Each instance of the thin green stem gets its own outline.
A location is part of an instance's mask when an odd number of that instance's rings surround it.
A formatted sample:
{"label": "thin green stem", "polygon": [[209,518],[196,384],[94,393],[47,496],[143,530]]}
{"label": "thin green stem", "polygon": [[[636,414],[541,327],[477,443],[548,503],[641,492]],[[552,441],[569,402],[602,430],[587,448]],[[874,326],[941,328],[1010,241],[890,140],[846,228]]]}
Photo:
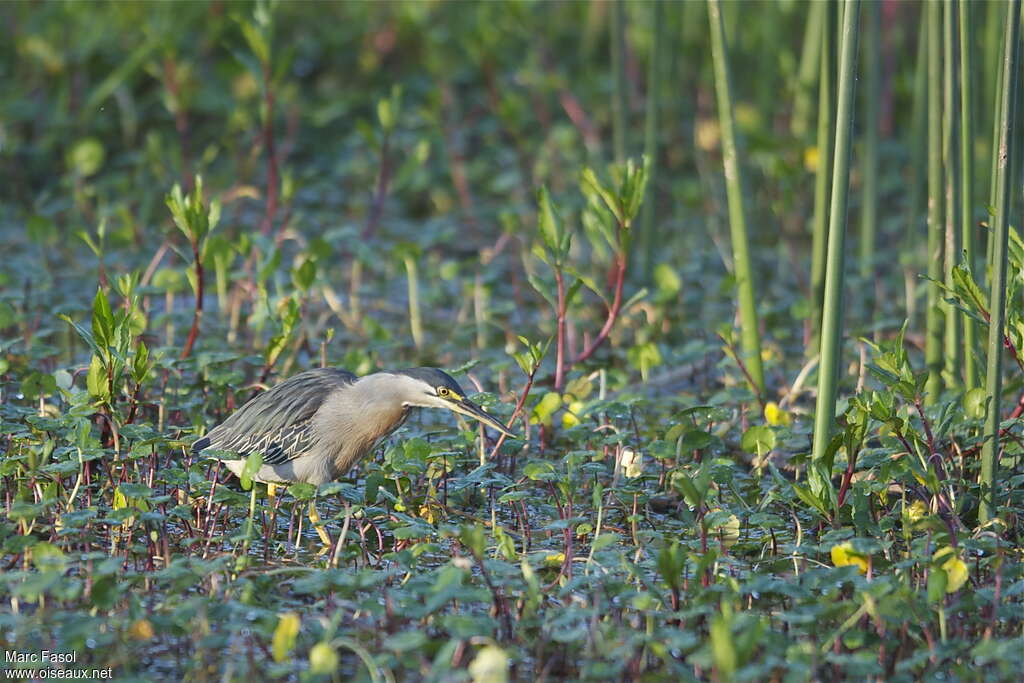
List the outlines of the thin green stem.
{"label": "thin green stem", "polygon": [[661,88],[661,72],[664,14],[664,3],[656,0],[651,6],[653,42],[650,55],[647,88],[647,107],[645,123],[645,154],[649,162],[648,172],[649,176],[650,199],[646,202],[643,211],[641,228],[642,244],[638,251],[641,258],[639,273],[643,282],[650,282],[652,275],[655,247],[655,229],[657,206],[656,184],[658,179],[658,119]]}
{"label": "thin green stem", "polygon": [[821,316],[825,276],[825,264],[828,235],[828,210],[831,186],[832,151],[834,140],[834,93],[835,53],[834,40],[837,10],[837,3],[823,3],[820,21],[821,40],[819,69],[817,139],[816,148],[817,154],[812,235],[811,293],[811,305],[813,313],[812,340],[807,349],[808,358],[818,353],[821,325]]}
{"label": "thin green stem", "polygon": [[876,316],[875,295],[875,263],[878,199],[878,142],[880,79],[880,59],[881,1],[869,0],[866,4],[866,21],[863,50],[864,60],[864,128],[861,167],[863,194],[861,213],[859,270],[866,324],[872,325]]}
{"label": "thin green stem", "polygon": [[797,80],[792,119],[790,125],[793,136],[802,140],[807,132],[812,111],[815,84],[820,71],[820,55],[823,35],[821,30],[822,22],[821,16],[825,9],[826,4],[821,2],[813,2],[808,9]]}
{"label": "thin green stem", "polygon": [[984,524],[993,516],[995,471],[999,449],[998,437],[1001,418],[1000,410],[1002,358],[1006,299],[1007,249],[1011,203],[1010,171],[1015,160],[1011,156],[1019,155],[1019,150],[1011,150],[1019,72],[1019,35],[1021,15],[1021,0],[1008,0],[1007,5],[1003,66],[1003,85],[998,109],[1000,122],[995,183],[995,218],[993,224],[993,259],[991,263],[990,320],[987,353],[986,394],[988,399],[981,456],[981,472],[980,479],[982,492],[978,520]]}
{"label": "thin green stem", "polygon": [[816,462],[823,461],[830,439],[834,421],[839,362],[842,345],[841,323],[843,303],[844,256],[849,186],[850,154],[854,116],[854,107],[859,19],[859,0],[847,0],[844,4],[841,38],[836,118],[836,132],[826,271],[824,305],[822,313],[821,361],[819,371],[812,458]]}
{"label": "thin green stem", "polygon": [[[974,223],[974,138],[973,86],[972,3],[966,0],[958,0],[960,25],[960,108],[961,224],[961,239],[964,261],[973,274],[977,266],[975,259],[977,241]],[[978,370],[976,366],[975,350],[977,331],[974,321],[970,316],[963,315],[964,367],[965,391],[978,386]]]}
{"label": "thin green stem", "polygon": [[927,14],[928,56],[928,238],[926,336],[925,345],[925,363],[928,374],[925,403],[930,404],[935,402],[942,388],[944,326],[940,283],[943,279],[943,252],[944,248],[942,147],[942,79],[941,6],[937,1],[924,5]]}
{"label": "thin green stem", "polygon": [[422,349],[423,333],[419,303],[418,288],[418,270],[415,257],[406,255],[403,259],[407,274],[408,296],[408,302],[410,321],[410,332],[417,350]]}
{"label": "thin green stem", "polygon": [[[943,277],[946,287],[952,291],[954,266],[959,259],[959,240],[961,209],[959,166],[959,126],[957,100],[958,87],[957,70],[957,16],[955,0],[943,0],[943,159],[945,168],[944,263]],[[942,304],[944,321],[944,383],[948,388],[959,385],[961,364],[960,321],[961,317],[954,306],[944,299]]]}
{"label": "thin green stem", "polygon": [[[922,8],[920,15],[912,106],[910,152],[908,177],[909,191],[908,212],[901,259],[906,279],[912,283],[917,277],[917,258],[920,241],[923,209],[922,205],[925,170],[925,163],[927,116],[927,12]],[[916,288],[907,287],[906,316],[911,327],[915,325],[916,299]]]}
{"label": "thin green stem", "polygon": [[722,133],[724,171],[726,181],[736,285],[740,311],[741,343],[745,362],[754,384],[755,393],[762,394],[764,390],[764,377],[760,349],[760,339],[749,250],[749,243],[742,189],[743,185],[735,138],[731,88],[724,30],[719,0],[708,0],[712,52],[720,128]]}

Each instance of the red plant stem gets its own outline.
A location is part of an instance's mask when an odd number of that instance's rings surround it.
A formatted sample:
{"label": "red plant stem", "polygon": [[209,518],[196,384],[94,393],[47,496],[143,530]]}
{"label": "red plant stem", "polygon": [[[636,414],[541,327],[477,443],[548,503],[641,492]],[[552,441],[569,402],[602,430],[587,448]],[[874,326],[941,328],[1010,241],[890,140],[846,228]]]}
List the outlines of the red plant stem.
{"label": "red plant stem", "polygon": [[389,154],[389,141],[386,135],[381,145],[380,167],[375,191],[366,222],[361,235],[364,240],[372,236],[376,229],[383,211],[384,203],[387,197],[390,183],[391,169]]}
{"label": "red plant stem", "polygon": [[560,267],[555,267],[555,274],[557,293],[557,317],[556,340],[556,361],[554,390],[560,393],[563,385],[566,370],[565,347],[566,303],[564,277]]}
{"label": "red plant stem", "polygon": [[[523,408],[533,386],[535,375],[539,368],[539,365],[534,365],[532,370],[528,377],[527,382],[513,411],[508,421],[508,424],[513,424]],[[497,454],[501,446],[507,438],[507,435],[503,433],[499,437],[489,456],[489,460],[493,460]]]}
{"label": "red plant stem", "polygon": [[267,155],[267,198],[264,216],[260,227],[261,233],[265,236],[270,234],[277,209],[279,180],[273,128],[273,114],[274,98],[271,81],[269,64],[263,66],[265,102],[266,109],[263,133],[263,140]]}
{"label": "red plant stem", "polygon": [[191,354],[193,346],[198,336],[203,310],[204,284],[204,271],[199,251],[198,239],[193,239],[192,244],[196,275],[196,295],[195,310],[191,328],[180,358],[182,360],[187,359]]}
{"label": "red plant stem", "polygon": [[616,255],[615,272],[615,288],[613,301],[609,308],[606,320],[598,334],[584,350],[571,364],[583,362],[592,356],[608,336],[620,312],[627,260],[624,251],[620,248]]}
{"label": "red plant stem", "polygon": [[843,477],[841,485],[837,498],[837,506],[842,507],[851,484],[856,462],[857,454],[855,451],[853,454],[848,454],[848,465]]}

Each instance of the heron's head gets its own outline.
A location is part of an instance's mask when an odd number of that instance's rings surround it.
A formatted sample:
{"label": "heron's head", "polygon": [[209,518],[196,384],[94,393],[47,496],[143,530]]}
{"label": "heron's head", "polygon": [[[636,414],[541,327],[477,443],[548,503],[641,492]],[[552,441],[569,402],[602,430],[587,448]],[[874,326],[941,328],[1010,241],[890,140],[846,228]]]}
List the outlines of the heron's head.
{"label": "heron's head", "polygon": [[417,407],[442,408],[468,416],[509,436],[516,436],[497,419],[486,412],[482,408],[466,398],[465,393],[456,381],[446,373],[436,368],[424,367],[396,371],[392,374],[406,378],[403,400],[404,405]]}

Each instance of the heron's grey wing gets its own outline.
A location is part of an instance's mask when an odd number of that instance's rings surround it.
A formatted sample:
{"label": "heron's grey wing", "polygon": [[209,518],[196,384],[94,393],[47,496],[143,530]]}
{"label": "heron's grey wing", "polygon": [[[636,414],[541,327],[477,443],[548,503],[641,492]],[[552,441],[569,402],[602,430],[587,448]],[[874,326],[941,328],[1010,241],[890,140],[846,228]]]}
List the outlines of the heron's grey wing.
{"label": "heron's grey wing", "polygon": [[311,419],[327,397],[337,388],[356,381],[356,376],[346,371],[333,368],[320,368],[296,375],[253,398],[192,446],[196,453],[208,448],[237,452],[242,458],[257,452],[262,454],[264,463],[270,465],[281,464],[306,452],[315,440]]}

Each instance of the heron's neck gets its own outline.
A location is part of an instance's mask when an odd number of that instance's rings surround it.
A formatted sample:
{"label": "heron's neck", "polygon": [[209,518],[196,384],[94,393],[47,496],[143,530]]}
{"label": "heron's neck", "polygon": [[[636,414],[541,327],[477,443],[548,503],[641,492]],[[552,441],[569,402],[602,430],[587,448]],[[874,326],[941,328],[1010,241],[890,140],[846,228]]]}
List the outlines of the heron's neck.
{"label": "heron's neck", "polygon": [[338,474],[343,473],[357,460],[372,450],[377,442],[391,433],[403,423],[409,412],[409,407],[403,406],[401,396],[397,394],[395,384],[382,375],[368,375],[345,387],[340,388],[328,396],[314,418],[322,445],[337,464]]}

